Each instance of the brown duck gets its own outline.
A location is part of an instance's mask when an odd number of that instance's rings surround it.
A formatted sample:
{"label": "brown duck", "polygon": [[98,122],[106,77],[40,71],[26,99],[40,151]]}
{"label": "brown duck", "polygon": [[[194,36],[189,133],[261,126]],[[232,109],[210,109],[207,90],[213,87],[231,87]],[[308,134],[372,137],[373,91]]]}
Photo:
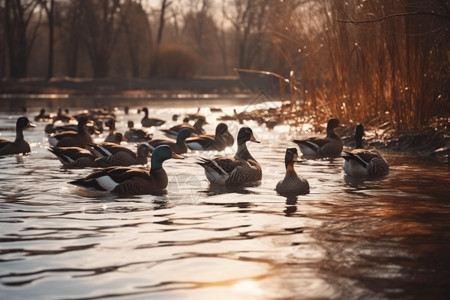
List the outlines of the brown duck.
{"label": "brown duck", "polygon": [[30,122],[27,117],[19,117],[16,122],[16,137],[14,141],[4,139],[0,139],[0,155],[21,154],[26,154],[31,152],[30,146],[27,141],[24,140],[23,130],[26,128],[35,127],[35,125]]}

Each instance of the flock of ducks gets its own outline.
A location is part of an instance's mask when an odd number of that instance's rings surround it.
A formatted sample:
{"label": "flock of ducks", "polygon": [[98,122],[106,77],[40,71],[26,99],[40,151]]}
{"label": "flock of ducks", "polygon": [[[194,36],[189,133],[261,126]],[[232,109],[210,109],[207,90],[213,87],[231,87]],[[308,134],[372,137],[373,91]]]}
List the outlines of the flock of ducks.
{"label": "flock of ducks", "polygon": [[[56,129],[48,137],[49,151],[55,155],[65,167],[74,168],[94,167],[99,168],[85,177],[69,182],[78,186],[121,194],[163,194],[168,184],[168,177],[162,163],[169,159],[182,159],[182,155],[190,149],[199,151],[208,150],[221,151],[234,144],[234,139],[225,123],[218,123],[214,136],[206,134],[202,128],[207,122],[202,115],[188,116],[183,123],[161,131],[169,137],[176,137],[176,139],[155,139],[143,129],[134,127],[134,123],[129,120],[127,132],[123,135],[115,131],[115,116],[109,114],[99,116],[93,112],[70,116],[59,111],[55,119],[63,121],[77,120],[77,126],[66,129]],[[388,164],[381,154],[373,149],[363,149],[362,142],[365,128],[361,124],[356,127],[355,136],[355,150],[343,151],[343,140],[334,130],[340,125],[338,119],[329,119],[327,126],[327,133],[325,137],[292,141],[298,146],[304,157],[323,158],[343,157],[344,161],[343,169],[349,177],[374,177],[385,176],[389,170]],[[204,168],[206,177],[211,184],[241,186],[251,186],[259,184],[262,178],[262,168],[246,147],[247,142],[261,143],[254,137],[251,127],[241,127],[236,138],[237,150],[233,157],[220,156],[210,159],[199,157],[196,163]],[[294,165],[298,160],[299,154],[296,147],[288,147],[285,153],[286,176],[276,184],[275,190],[279,194],[285,196],[303,195],[309,193],[309,182],[295,172]],[[12,141],[0,139],[0,155],[25,154],[30,152],[30,145],[24,140],[23,129],[36,126],[25,117],[19,117],[16,126],[16,139]],[[89,130],[89,124],[96,118],[102,120],[96,124],[102,124],[106,117],[109,130],[104,142],[95,143],[90,135],[98,129]],[[143,107],[144,116],[141,122],[143,128],[161,126],[166,121],[149,117],[148,109]],[[40,114],[35,117],[35,122],[52,121],[51,117],[45,114],[45,110],[41,110]],[[135,152],[121,144],[122,141],[135,142],[139,143]],[[149,156],[151,160],[149,171],[131,166],[147,164]],[[188,123],[191,118],[198,119],[193,126]]]}

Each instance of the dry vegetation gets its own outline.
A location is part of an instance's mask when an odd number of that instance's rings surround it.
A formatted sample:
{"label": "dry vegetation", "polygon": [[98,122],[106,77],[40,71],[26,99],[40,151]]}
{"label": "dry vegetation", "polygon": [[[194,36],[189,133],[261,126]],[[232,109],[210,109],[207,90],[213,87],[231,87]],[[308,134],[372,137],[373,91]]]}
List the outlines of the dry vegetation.
{"label": "dry vegetation", "polygon": [[[150,8],[145,1],[135,0],[106,1],[98,0],[69,0],[63,1],[19,0],[15,1],[0,1],[0,42],[8,46],[0,50],[0,76],[6,78],[46,77],[95,78],[113,78],[133,81],[151,78],[191,78],[195,76],[230,76],[235,68],[273,72],[290,82],[290,101],[279,114],[294,124],[304,122],[323,124],[329,117],[337,117],[345,124],[365,123],[399,132],[425,128],[431,126],[447,133],[450,114],[450,78],[450,3],[443,0],[418,1],[404,0],[321,0],[226,0],[222,1],[206,0],[187,0],[161,0],[159,8]],[[286,98],[285,89],[281,89],[280,98]],[[26,90],[17,83],[16,90]],[[54,41],[50,39],[54,30]]]}
{"label": "dry vegetation", "polygon": [[450,114],[449,94],[450,88],[449,72],[450,48],[450,18],[448,2],[438,1],[414,2],[405,0],[397,1],[339,1],[329,0],[318,2],[308,1],[303,5],[293,7],[281,6],[272,17],[272,28],[271,41],[284,64],[293,69],[292,79],[299,91],[292,101],[302,100],[298,108],[293,102],[290,109],[294,109],[299,122],[310,121],[322,123],[331,116],[337,117],[347,123],[375,122],[377,126],[387,122],[396,131],[420,129],[431,124],[442,129],[448,125]]}

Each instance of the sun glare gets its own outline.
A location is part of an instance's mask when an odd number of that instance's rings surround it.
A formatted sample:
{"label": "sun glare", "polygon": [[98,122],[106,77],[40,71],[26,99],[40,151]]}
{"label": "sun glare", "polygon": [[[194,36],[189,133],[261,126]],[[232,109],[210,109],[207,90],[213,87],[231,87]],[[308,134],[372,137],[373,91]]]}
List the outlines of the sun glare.
{"label": "sun glare", "polygon": [[232,289],[237,292],[242,293],[249,294],[255,296],[263,295],[265,293],[264,292],[260,287],[258,283],[252,280],[244,280],[236,283],[232,286]]}

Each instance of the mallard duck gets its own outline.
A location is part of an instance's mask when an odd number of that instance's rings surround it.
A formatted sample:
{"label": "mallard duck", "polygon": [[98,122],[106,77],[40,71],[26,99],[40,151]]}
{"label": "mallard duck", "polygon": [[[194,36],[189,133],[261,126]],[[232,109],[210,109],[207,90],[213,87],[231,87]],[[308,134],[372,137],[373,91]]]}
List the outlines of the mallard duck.
{"label": "mallard duck", "polygon": [[50,136],[48,140],[51,146],[64,147],[79,147],[84,148],[88,143],[92,143],[92,138],[88,132],[86,126],[88,120],[84,117],[79,119],[77,127],[77,131],[71,131],[63,132]]}
{"label": "mallard duck", "polygon": [[199,158],[197,163],[204,168],[207,179],[213,184],[226,185],[253,185],[259,182],[262,178],[262,171],[260,166],[256,160],[252,156],[247,149],[246,142],[249,141],[260,143],[255,138],[251,129],[247,127],[244,127],[239,130],[237,140],[238,148],[234,158],[224,157],[218,157],[214,159]]}
{"label": "mallard duck", "polygon": [[46,111],[43,107],[40,111],[40,113],[34,117],[34,121],[37,122],[47,122],[53,118],[48,114],[46,114]]}
{"label": "mallard duck", "polygon": [[201,135],[206,133],[203,127],[205,124],[209,124],[204,117],[201,117],[197,119],[197,121],[193,124],[195,125],[191,125],[187,122],[184,122],[180,124],[175,125],[168,129],[161,129],[161,130],[167,137],[172,138],[176,138],[176,137],[180,131],[182,129],[186,128],[191,130],[191,134],[194,134]]}
{"label": "mallard duck", "polygon": [[75,118],[68,114],[68,110],[65,112],[62,111],[62,108],[58,108],[56,116],[53,119],[54,122],[59,121],[61,121],[65,123],[69,122],[73,120],[75,120]]}
{"label": "mallard duck", "polygon": [[182,154],[187,152],[188,148],[186,144],[186,140],[191,134],[191,133],[190,129],[184,128],[178,133],[176,141],[170,140],[160,139],[152,140],[148,142],[147,143],[152,151],[157,147],[161,145],[168,145],[174,152],[178,154]]}
{"label": "mallard duck", "polygon": [[141,165],[147,164],[150,154],[150,150],[147,144],[143,143],[137,146],[137,153],[135,153],[129,149],[124,147],[120,150],[116,149],[115,153],[108,156],[100,158],[98,162],[97,161],[98,165],[103,167],[108,166],[126,166],[142,164]]}
{"label": "mallard duck", "polygon": [[[68,124],[54,127],[54,123],[50,123],[46,125],[44,130],[47,134],[58,133],[69,131],[78,131],[78,125],[76,124]],[[92,124],[86,124],[86,126],[87,130],[90,135],[95,134],[99,134],[103,132],[103,123],[101,120],[97,120]]]}
{"label": "mallard duck", "polygon": [[119,194],[135,195],[142,194],[162,194],[165,190],[168,184],[168,177],[162,165],[165,160],[172,158],[178,159],[183,158],[171,150],[169,146],[163,145],[156,148],[153,153],[151,160],[151,165],[150,172],[139,168],[119,167],[110,167],[102,169],[92,173],[86,177],[68,183],[84,187],[96,189],[102,191],[108,191]]}
{"label": "mallard duck", "polygon": [[311,138],[304,140],[293,140],[300,148],[301,152],[306,156],[327,157],[336,157],[340,155],[343,149],[343,142],[341,138],[335,133],[334,129],[339,126],[339,121],[336,119],[329,119],[327,126],[327,134],[325,138]]}
{"label": "mallard duck", "polygon": [[292,196],[301,195],[309,193],[309,185],[308,181],[301,176],[297,174],[294,168],[294,163],[297,162],[298,157],[298,153],[296,148],[286,148],[285,159],[286,173],[284,179],[278,182],[275,189],[277,193],[283,196]]}
{"label": "mallard duck", "polygon": [[215,135],[202,135],[194,137],[188,138],[186,141],[188,148],[192,150],[215,150],[220,151],[224,150],[227,146],[231,146],[234,142],[234,138],[228,130],[228,126],[224,123],[219,123],[216,128]]}
{"label": "mallard duck", "polygon": [[201,108],[199,106],[197,109],[197,112],[195,113],[186,114],[186,117],[190,119],[188,120],[196,120],[200,118],[206,119],[205,118],[205,116],[201,114],[200,113]]}
{"label": "mallard duck", "polygon": [[52,153],[60,160],[64,167],[73,168],[98,167],[101,166],[99,157],[98,158],[88,150],[84,148],[76,147],[50,147],[49,150]]}
{"label": "mallard duck", "polygon": [[[116,128],[115,127],[115,120],[111,119],[109,119],[106,123],[109,129],[109,133],[107,136],[104,141],[107,142],[117,143],[118,139],[118,137],[115,132]],[[119,140],[119,144],[123,139],[123,135],[121,135],[121,139]]]}
{"label": "mallard duck", "polygon": [[35,127],[35,125],[29,121],[27,117],[19,117],[16,122],[16,137],[14,141],[4,139],[0,139],[0,155],[21,154],[19,153],[26,154],[31,152],[30,145],[24,139],[23,130],[26,128]]}
{"label": "mallard duck", "polygon": [[116,138],[117,138],[116,142],[109,142],[93,143],[89,143],[85,146],[89,151],[97,157],[102,158],[108,157],[122,151],[126,152],[133,153],[133,151],[126,147],[120,144],[123,139],[123,137],[121,133],[116,133]]}
{"label": "mallard duck", "polygon": [[130,120],[127,124],[128,128],[124,135],[125,139],[129,142],[142,142],[149,141],[152,139],[152,135],[145,131],[146,130],[134,128],[134,122]]}
{"label": "mallard duck", "polygon": [[389,171],[389,167],[387,162],[379,152],[373,149],[363,149],[362,140],[364,133],[364,128],[362,124],[359,124],[355,130],[355,149],[351,151],[344,151],[344,155],[341,156],[344,158],[344,165],[343,167],[346,174],[352,177],[362,177],[367,176],[371,177],[382,176],[387,175]]}
{"label": "mallard duck", "polygon": [[160,119],[154,118],[149,118],[148,116],[149,114],[147,106],[142,109],[142,112],[143,110],[145,115],[141,121],[141,125],[144,127],[153,127],[160,126],[165,123],[165,121]]}

